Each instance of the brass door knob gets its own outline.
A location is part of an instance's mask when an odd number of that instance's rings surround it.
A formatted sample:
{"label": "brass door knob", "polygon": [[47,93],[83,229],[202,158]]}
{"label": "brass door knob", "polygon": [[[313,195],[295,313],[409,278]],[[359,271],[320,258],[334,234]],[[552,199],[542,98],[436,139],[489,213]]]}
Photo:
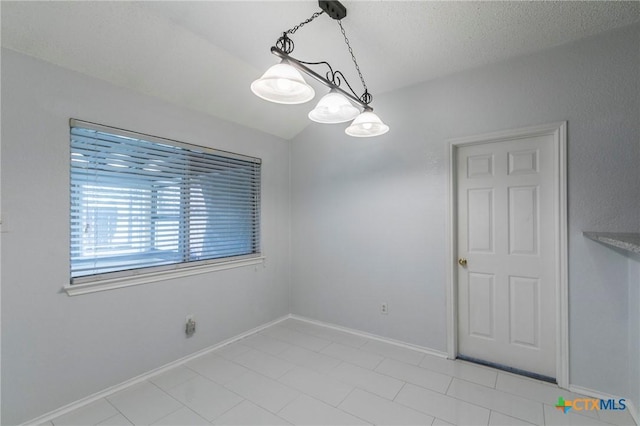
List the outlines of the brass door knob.
{"label": "brass door knob", "polygon": [[466,267],[467,263],[467,259],[463,258],[459,258],[458,261],[459,265],[463,267]]}

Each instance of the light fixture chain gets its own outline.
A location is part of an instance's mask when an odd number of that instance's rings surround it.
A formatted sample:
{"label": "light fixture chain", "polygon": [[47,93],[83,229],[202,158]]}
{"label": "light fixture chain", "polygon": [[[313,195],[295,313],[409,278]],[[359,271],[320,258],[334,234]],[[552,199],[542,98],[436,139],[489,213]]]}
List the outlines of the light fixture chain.
{"label": "light fixture chain", "polygon": [[311,17],[292,28],[287,31],[286,30],[286,34],[293,34],[300,28],[306,24],[309,23],[319,16],[324,13],[324,11],[321,11],[314,13]]}
{"label": "light fixture chain", "polygon": [[[351,55],[356,69],[358,73],[363,86],[365,90],[365,95],[362,96],[364,96],[368,94],[368,89],[363,77],[356,59],[351,46],[350,45],[349,40],[346,35],[345,31],[342,25],[341,20],[337,20],[340,27],[342,33],[344,37],[345,42],[348,47],[349,52]],[[365,101],[365,103],[369,103],[367,102]]]}

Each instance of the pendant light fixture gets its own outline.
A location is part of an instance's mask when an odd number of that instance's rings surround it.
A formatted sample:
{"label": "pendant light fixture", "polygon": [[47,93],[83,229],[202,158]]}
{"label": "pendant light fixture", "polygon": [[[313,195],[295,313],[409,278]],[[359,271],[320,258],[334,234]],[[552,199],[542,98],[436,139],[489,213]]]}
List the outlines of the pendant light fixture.
{"label": "pendant light fixture", "polygon": [[[283,33],[270,51],[283,61],[268,69],[261,78],[254,81],[251,85],[252,92],[262,99],[280,104],[298,104],[307,102],[314,97],[315,91],[304,79],[301,72],[313,78],[328,87],[330,91],[322,98],[308,116],[312,120],[319,123],[339,123],[354,120],[345,131],[347,135],[358,137],[368,137],[381,135],[389,131],[389,127],[383,123],[370,106],[373,97],[369,92],[344,29],[341,21],[346,15],[346,8],[338,1],[329,1],[319,0],[319,5],[322,10],[313,14],[310,18]],[[294,41],[288,36],[324,13],[337,21],[365,91],[360,95],[356,93],[340,70],[335,71],[327,61],[313,62],[301,61],[290,56],[294,49]],[[328,70],[323,77],[308,66],[326,66]],[[344,81],[348,91],[341,87]]]}
{"label": "pendant light fixture", "polygon": [[377,115],[370,110],[365,109],[351,124],[345,131],[348,135],[355,137],[367,137],[379,135],[386,133],[389,129],[389,127],[383,123]]}
{"label": "pendant light fixture", "polygon": [[251,88],[254,93],[261,98],[275,103],[288,104],[298,104],[307,102],[315,96],[315,92],[313,88],[306,83],[301,73],[283,59],[281,63],[274,65],[267,70],[262,77],[252,83]]}
{"label": "pendant light fixture", "polygon": [[333,89],[329,93],[324,96],[318,103],[316,107],[307,116],[312,120],[319,123],[340,123],[352,120],[360,113],[359,109],[354,106],[347,98]]}

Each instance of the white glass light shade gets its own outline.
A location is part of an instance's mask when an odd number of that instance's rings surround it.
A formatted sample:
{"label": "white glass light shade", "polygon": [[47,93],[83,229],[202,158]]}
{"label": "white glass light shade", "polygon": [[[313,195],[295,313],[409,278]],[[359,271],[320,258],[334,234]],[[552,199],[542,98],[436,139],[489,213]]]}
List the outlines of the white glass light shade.
{"label": "white glass light shade", "polygon": [[356,137],[369,137],[381,135],[389,131],[389,127],[383,123],[377,115],[370,111],[364,111],[357,117],[345,131],[345,134]]}
{"label": "white glass light shade", "polygon": [[284,61],[269,68],[260,79],[255,80],[251,85],[252,92],[259,97],[268,101],[284,104],[298,104],[306,102],[310,100],[314,97],[315,93],[314,89],[306,83],[299,71]]}
{"label": "white glass light shade", "polygon": [[309,118],[314,121],[320,123],[340,123],[352,120],[359,114],[359,109],[352,105],[346,97],[336,91],[332,90],[321,99],[316,106],[308,115]]}

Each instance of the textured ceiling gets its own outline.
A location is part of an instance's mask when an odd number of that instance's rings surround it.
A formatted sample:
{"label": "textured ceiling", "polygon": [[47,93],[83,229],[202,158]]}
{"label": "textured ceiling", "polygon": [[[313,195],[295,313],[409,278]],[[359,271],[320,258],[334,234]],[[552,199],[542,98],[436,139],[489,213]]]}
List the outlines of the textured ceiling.
{"label": "textured ceiling", "polygon": [[[2,46],[189,108],[289,139],[310,123],[306,116],[315,103],[293,106],[273,105],[252,95],[248,85],[278,60],[268,51],[279,35],[312,15],[318,8],[316,1],[272,2],[221,1],[207,2],[174,1],[150,2],[17,2],[1,1]],[[544,49],[640,21],[640,2],[595,1],[537,2],[345,1],[348,14],[343,23],[374,101],[372,106],[384,115],[384,105],[376,104],[375,95],[466,69]],[[324,14],[292,35],[296,48],[292,56],[309,61],[326,60],[346,74],[351,84],[360,92],[361,86],[336,22]]]}

